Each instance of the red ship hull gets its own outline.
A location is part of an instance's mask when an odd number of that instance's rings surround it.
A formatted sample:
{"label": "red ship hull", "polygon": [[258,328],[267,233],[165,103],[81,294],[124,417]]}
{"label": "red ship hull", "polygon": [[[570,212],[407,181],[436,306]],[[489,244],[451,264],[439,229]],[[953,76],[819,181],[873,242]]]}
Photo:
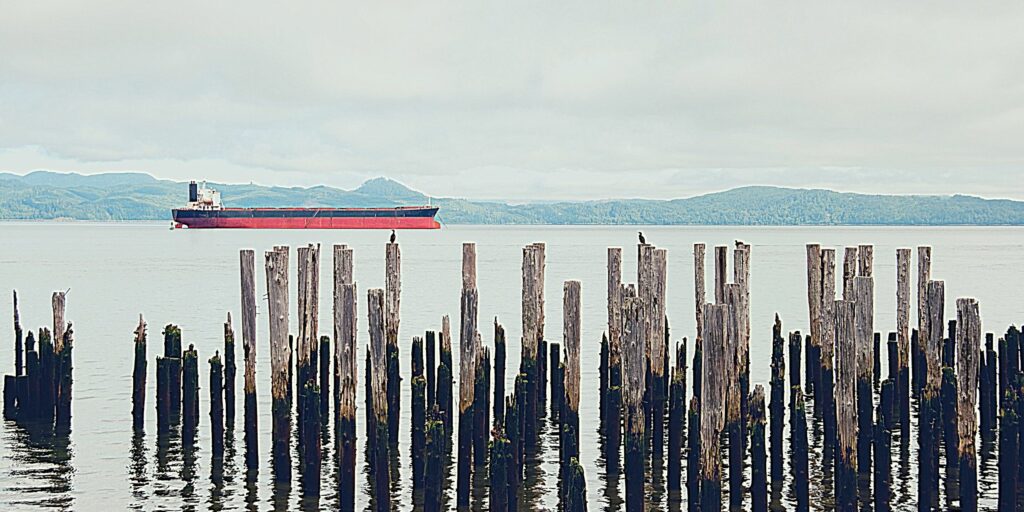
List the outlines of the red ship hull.
{"label": "red ship hull", "polygon": [[433,218],[437,211],[437,207],[403,207],[399,208],[338,209],[230,208],[215,210],[201,210],[179,209],[172,212],[176,227],[186,227],[192,229],[408,229],[438,229],[441,225]]}

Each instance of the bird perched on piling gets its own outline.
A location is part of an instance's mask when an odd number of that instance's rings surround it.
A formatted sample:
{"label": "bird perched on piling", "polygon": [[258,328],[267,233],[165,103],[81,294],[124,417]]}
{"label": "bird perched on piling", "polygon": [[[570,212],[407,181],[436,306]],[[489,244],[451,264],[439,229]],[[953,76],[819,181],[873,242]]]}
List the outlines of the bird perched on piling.
{"label": "bird perched on piling", "polygon": [[642,232],[643,231],[638,231],[639,239],[640,244],[646,244],[646,240]]}
{"label": "bird perched on piling", "polygon": [[390,243],[395,243],[396,239],[396,233],[394,229],[392,229],[391,232],[390,239]]}

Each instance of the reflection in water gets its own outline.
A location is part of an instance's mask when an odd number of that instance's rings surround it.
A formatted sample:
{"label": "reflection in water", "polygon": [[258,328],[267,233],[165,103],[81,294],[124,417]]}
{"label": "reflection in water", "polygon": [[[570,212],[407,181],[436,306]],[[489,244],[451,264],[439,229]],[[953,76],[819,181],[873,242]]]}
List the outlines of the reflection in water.
{"label": "reflection in water", "polygon": [[73,470],[72,463],[73,453],[70,443],[69,430],[55,435],[52,425],[27,421],[16,423],[8,421],[5,426],[8,431],[12,433],[13,442],[8,445],[9,450],[4,456],[13,462],[10,477],[3,488],[11,505],[29,505],[68,509],[73,508],[73,499],[71,495]]}
{"label": "reflection in water", "polygon": [[131,457],[129,465],[129,473],[133,499],[132,509],[142,509],[142,505],[148,497],[147,489],[149,484],[149,479],[146,468],[148,463],[147,449],[145,445],[145,435],[143,431],[139,430],[133,432],[131,447]]}
{"label": "reflection in water", "polygon": [[181,499],[186,509],[193,510],[198,501],[196,493],[196,477],[197,475],[196,460],[198,448],[193,442],[190,446],[183,446],[181,451],[182,455],[182,462],[180,474],[180,479],[184,484],[180,492]]}

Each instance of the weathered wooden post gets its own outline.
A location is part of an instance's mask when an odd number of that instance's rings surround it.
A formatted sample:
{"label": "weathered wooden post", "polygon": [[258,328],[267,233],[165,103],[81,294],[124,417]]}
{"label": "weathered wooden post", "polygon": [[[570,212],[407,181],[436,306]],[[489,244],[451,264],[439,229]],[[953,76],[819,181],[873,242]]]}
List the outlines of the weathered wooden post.
{"label": "weathered wooden post", "polygon": [[782,322],[776,313],[773,332],[770,389],[771,396],[770,403],[770,441],[771,463],[771,476],[773,495],[777,489],[781,490],[784,463],[783,456],[783,436],[785,408],[785,364],[784,345],[785,341],[782,335]]}
{"label": "weathered wooden post", "polygon": [[704,319],[704,349],[702,365],[702,388],[700,428],[700,469],[699,500],[701,512],[721,510],[722,463],[720,453],[720,439],[725,420],[725,403],[726,383],[722,376],[728,373],[726,358],[727,351],[729,306],[724,303],[705,306]]}
{"label": "weathered wooden post", "polygon": [[685,359],[685,337],[683,346],[676,345],[676,363],[672,370],[669,391],[668,456],[667,483],[670,502],[678,502],[681,498],[681,478],[683,445],[685,441],[684,424],[686,412]]}
{"label": "weathered wooden post", "polygon": [[255,252],[250,249],[242,249],[240,253],[241,320],[244,359],[245,425],[244,432],[246,469],[251,470],[257,470],[259,466],[258,433],[258,407],[256,393],[256,310],[255,287]]}
{"label": "weathered wooden post", "polygon": [[[1001,398],[1001,412],[999,420],[998,473],[998,511],[1016,510],[1018,489],[1018,478],[1020,471],[1018,464],[1020,441],[1019,433],[1020,419],[1017,412],[1018,403],[1020,399],[1015,392],[1009,392]],[[1002,351],[999,359],[1003,358]]]}
{"label": "weathered wooden post", "polygon": [[642,304],[633,285],[623,286],[620,296],[622,307],[622,343],[623,399],[626,411],[625,430],[626,507],[629,512],[645,511],[644,480],[644,432],[645,424],[643,406],[643,395],[646,388],[645,381],[645,368],[644,325],[642,317]]}
{"label": "weathered wooden post", "polygon": [[751,397],[751,451],[752,477],[751,486],[752,508],[755,512],[768,512],[768,497],[767,460],[765,432],[765,405],[764,388],[760,385],[756,385]]}
{"label": "weathered wooden post", "polygon": [[224,458],[225,406],[224,366],[217,351],[214,356],[209,359],[210,369],[209,377],[210,393],[211,447],[212,455],[215,460]]}
{"label": "weathered wooden post", "polygon": [[822,412],[824,427],[824,451],[829,454],[834,447],[836,440],[836,407],[834,391],[834,356],[836,339],[834,306],[835,296],[835,249],[822,249],[821,254],[821,264],[822,276],[820,312],[821,316],[820,327],[820,357],[821,367],[820,384],[821,392],[816,394],[821,396],[819,403],[824,407]]}
{"label": "weathered wooden post", "polygon": [[916,350],[919,355],[919,360],[914,362],[921,368],[914,367],[913,372],[915,381],[913,387],[915,395],[919,394],[920,390],[924,385],[926,363],[923,359],[926,353],[925,349],[930,332],[928,324],[929,319],[927,314],[928,284],[931,278],[931,247],[920,245],[917,249],[917,296],[918,316],[917,339]]}
{"label": "weathered wooden post", "polygon": [[977,386],[980,351],[981,327],[978,302],[970,298],[959,298],[957,302],[957,344],[959,352],[957,360],[959,385],[957,405],[958,427],[959,485],[961,511],[976,511],[978,506],[977,457],[975,442],[977,434],[976,412],[977,404]]}
{"label": "weathered wooden post", "polygon": [[691,397],[688,412],[687,426],[690,433],[688,438],[687,464],[687,510],[691,512],[699,511],[700,503],[700,457],[701,453],[700,444],[701,433],[700,428],[700,421],[701,411],[698,396]]}
{"label": "weathered wooden post", "polygon": [[742,292],[738,284],[730,283],[726,285],[725,297],[726,313],[725,362],[724,373],[718,375],[724,382],[725,389],[724,398],[724,423],[729,443],[728,451],[729,467],[729,495],[730,509],[742,509],[744,475],[742,470],[745,448],[745,442],[743,438],[741,410],[741,392],[739,384],[739,366],[740,324],[739,319]]}
{"label": "weathered wooden post", "polygon": [[608,396],[606,402],[605,425],[603,431],[605,435],[605,457],[609,473],[616,474],[619,469],[619,458],[621,438],[622,385],[621,340],[622,319],[621,288],[621,247],[608,247],[607,281],[608,337]]}
{"label": "weathered wooden post", "polygon": [[[170,425],[176,425],[180,422],[181,408],[182,380],[182,356],[181,329],[169,323],[164,330],[164,356],[167,367],[167,389],[169,420]],[[43,341],[41,335],[40,340],[40,349]]]}
{"label": "weathered wooden post", "polygon": [[330,384],[332,379],[331,364],[332,353],[331,350],[331,337],[326,335],[321,335],[319,342],[319,370],[318,374],[319,378],[319,409],[321,421],[321,427],[325,433],[330,423],[330,418],[329,413],[331,397],[332,397]]}
{"label": "weathered wooden post", "polygon": [[473,453],[473,464],[479,468],[483,468],[487,465],[488,447],[490,439],[489,405],[490,389],[490,352],[488,347],[483,347],[478,331],[474,336],[478,339],[474,342],[477,348],[474,382],[473,429],[474,438]]}
{"label": "weathered wooden post", "polygon": [[[859,474],[869,475],[871,468],[871,436],[873,432],[873,416],[874,412],[872,380],[874,364],[873,359],[873,303],[874,283],[872,277],[860,275],[854,278],[855,312],[855,331],[857,386],[855,398],[857,406],[856,411],[858,421],[857,438],[857,470]],[[865,251],[864,245],[859,250],[862,262]]]}
{"label": "weathered wooden post", "polygon": [[506,344],[504,327],[498,321],[497,317],[494,318],[494,342],[495,346],[494,361],[493,396],[493,422],[496,427],[504,424],[505,377],[506,357]]}
{"label": "weathered wooden post", "polygon": [[808,363],[806,388],[808,394],[813,393],[815,417],[820,417],[822,410],[822,393],[818,393],[818,383],[820,379],[821,371],[820,355],[821,347],[821,313],[822,291],[822,264],[821,249],[819,244],[806,244],[807,279],[807,292],[810,342],[807,358]]}
{"label": "weathered wooden post", "polygon": [[477,335],[476,325],[478,301],[476,279],[476,260],[475,243],[463,243],[460,344],[459,421],[457,483],[457,506],[461,508],[470,506],[474,420],[473,407],[475,400],[475,383],[478,348],[476,343]]}
{"label": "weathered wooden post", "polygon": [[147,361],[146,330],[146,324],[141,313],[139,316],[139,323],[134,333],[135,355],[133,375],[133,395],[132,400],[133,430],[140,431],[144,429],[144,417],[146,382]]}
{"label": "weathered wooden post", "polygon": [[428,415],[436,403],[436,396],[435,394],[437,386],[436,374],[437,366],[437,343],[436,332],[428,329],[425,333],[425,368],[426,390],[426,404]]}
{"label": "weathered wooden post", "polygon": [[380,512],[389,511],[391,507],[390,500],[390,471],[388,470],[389,448],[390,443],[388,439],[389,426],[387,383],[389,369],[387,349],[385,337],[386,322],[385,315],[385,291],[379,288],[369,289],[367,299],[371,362],[370,366],[373,413],[373,424],[367,427],[375,432],[372,438],[373,444],[371,451],[374,462],[374,508]]}
{"label": "weathered wooden post", "polygon": [[426,438],[425,434],[426,420],[426,381],[424,375],[423,346],[423,339],[417,336],[413,337],[411,359],[410,363],[412,372],[411,389],[411,408],[412,412],[411,431],[411,453],[413,480],[413,490],[421,490],[424,482],[425,454]]}
{"label": "weathered wooden post", "polygon": [[666,310],[667,251],[663,249],[653,249],[651,253],[650,284],[649,298],[654,302],[645,310],[651,315],[647,322],[650,350],[649,361],[652,380],[648,386],[650,390],[652,437],[651,455],[653,459],[663,459],[665,450],[664,442],[665,436],[665,419],[667,394],[666,383]]}
{"label": "weathered wooden post", "polygon": [[[340,468],[340,502],[343,509],[353,509],[355,504],[356,456],[356,391],[358,375],[357,367],[358,355],[356,331],[357,331],[357,284],[345,280],[344,272],[339,294],[336,277],[335,325],[336,351],[336,364],[338,368],[339,378],[335,388],[339,390],[339,398],[336,403],[338,423],[338,452]],[[351,249],[343,249],[343,253],[348,251],[350,260]]]}
{"label": "weathered wooden post", "polygon": [[435,394],[439,411],[445,428],[446,448],[446,453],[450,450],[453,431],[454,407],[453,389],[454,383],[450,328],[449,316],[445,314],[442,318],[442,329],[440,333],[439,358],[439,363],[437,375],[437,389]]}
{"label": "weathered wooden post", "polygon": [[400,319],[401,278],[401,255],[399,245],[395,242],[389,242],[386,247],[386,292],[385,315],[385,332],[387,344],[388,377],[387,384],[388,410],[388,423],[389,441],[392,446],[397,446],[398,438],[401,401],[401,382],[398,339]]}
{"label": "weathered wooden post", "polygon": [[288,246],[278,246],[265,254],[268,298],[269,326],[269,335],[271,358],[272,404],[272,446],[274,479],[278,482],[291,482],[291,461],[289,443],[291,436],[291,421],[289,395],[291,349],[288,338],[289,314],[288,286],[289,250]]}
{"label": "weathered wooden post", "polygon": [[53,323],[53,353],[51,361],[53,400],[44,417],[48,419],[55,417],[55,421],[58,432],[70,429],[71,397],[72,376],[71,351],[72,347],[71,324],[65,321],[66,292],[53,292],[52,297]]}
{"label": "weathered wooden post", "polygon": [[843,300],[853,301],[854,297],[854,283],[853,281],[857,274],[858,247],[844,247],[844,254],[843,279]]}
{"label": "weathered wooden post", "polygon": [[583,468],[577,459],[573,458],[570,462],[570,465],[567,476],[568,482],[567,500],[564,508],[565,512],[584,512],[587,510],[586,499],[586,481]]}
{"label": "weathered wooden post", "polygon": [[525,414],[523,418],[525,425],[524,439],[527,445],[534,445],[537,439],[537,419],[544,412],[537,406],[543,395],[542,385],[545,379],[540,361],[544,327],[544,284],[545,262],[545,243],[533,243],[523,248],[523,286],[522,290],[523,352],[521,373],[526,374],[526,389]]}
{"label": "weathered wooden post", "polygon": [[725,300],[725,288],[727,280],[727,271],[728,247],[724,246],[715,246],[714,262],[715,296],[715,304],[723,304]]}
{"label": "weathered wooden post", "polygon": [[566,281],[563,286],[563,329],[565,349],[565,359],[563,381],[564,386],[563,407],[560,411],[563,483],[562,496],[564,497],[566,510],[578,510],[579,503],[585,508],[585,485],[573,484],[572,472],[574,464],[578,465],[580,450],[579,401],[580,397],[580,356],[581,320],[580,309],[581,283],[577,281]]}
{"label": "weathered wooden post", "polygon": [[739,298],[736,315],[738,324],[737,366],[740,397],[740,427],[743,452],[747,451],[748,437],[750,388],[749,383],[750,320],[750,272],[749,268],[751,246],[737,239],[735,243],[734,256],[734,280],[739,288]]}
{"label": "weathered wooden post", "polygon": [[792,388],[793,402],[792,420],[793,426],[793,437],[792,441],[793,447],[792,463],[794,470],[793,486],[797,505],[795,509],[799,512],[807,512],[809,508],[809,471],[807,427],[806,413],[804,399],[801,388],[797,385]]}
{"label": "weathered wooden post", "polygon": [[235,337],[230,312],[228,312],[226,321],[224,325],[224,342],[223,381],[224,421],[229,426],[233,428],[235,417],[235,383],[237,371],[235,359]]}
{"label": "weathered wooden post", "polygon": [[997,357],[993,347],[993,333],[986,333],[985,352],[983,357],[984,363],[983,370],[980,376],[981,383],[980,396],[981,401],[980,424],[983,439],[994,440],[994,436],[998,407],[996,385],[998,380],[997,373]]}
{"label": "weathered wooden post", "polygon": [[[23,331],[20,320],[18,305],[18,298],[16,290],[12,290],[13,298],[13,319],[15,338],[15,376],[18,377],[24,375],[23,338]],[[5,390],[8,388],[5,385]]]}
{"label": "weathered wooden post", "polygon": [[[316,375],[318,370],[317,357],[318,348],[319,292],[319,245],[310,244],[297,249],[297,277],[298,281],[297,296],[299,331],[297,342],[296,374],[298,378],[296,386],[298,397],[296,407],[300,450],[304,451],[307,438],[305,430],[311,423],[306,417],[308,402],[306,392],[312,392],[317,380]],[[314,427],[319,431],[319,424]]]}
{"label": "weathered wooden post", "polygon": [[195,442],[198,424],[199,390],[198,359],[198,354],[191,343],[188,349],[184,352],[182,360],[182,444],[188,448]]}
{"label": "weathered wooden post", "polygon": [[856,312],[857,304],[851,301],[841,300],[834,303],[836,342],[836,388],[835,393],[837,408],[837,436],[835,492],[837,506],[841,510],[857,510],[857,483],[858,451],[856,447],[858,436],[857,395],[860,391],[857,360],[859,353],[857,342]]}
{"label": "weathered wooden post", "polygon": [[903,438],[909,437],[910,407],[909,380],[910,340],[909,324],[910,320],[910,266],[911,250],[907,248],[899,248],[897,252],[897,288],[896,292],[897,304],[897,337],[898,349],[895,402],[895,406]]}
{"label": "weathered wooden post", "polygon": [[925,306],[927,315],[925,336],[926,344],[922,353],[922,359],[924,363],[923,386],[921,393],[919,431],[919,487],[918,500],[922,507],[938,508],[939,456],[939,392],[941,384],[941,348],[943,340],[943,327],[944,283],[940,281],[928,281]]}
{"label": "weathered wooden post", "polygon": [[557,421],[560,426],[560,411],[564,402],[563,398],[565,393],[563,376],[564,370],[561,357],[561,345],[557,342],[552,342],[548,344],[549,352],[549,360],[553,362],[550,368],[550,373],[551,391],[552,399],[550,404],[551,408],[552,419]]}

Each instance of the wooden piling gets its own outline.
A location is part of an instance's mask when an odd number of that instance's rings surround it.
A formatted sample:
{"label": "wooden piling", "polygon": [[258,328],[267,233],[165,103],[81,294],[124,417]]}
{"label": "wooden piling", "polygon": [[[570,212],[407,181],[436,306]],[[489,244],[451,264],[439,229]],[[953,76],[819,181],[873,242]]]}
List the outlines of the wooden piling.
{"label": "wooden piling", "polygon": [[487,465],[488,445],[490,440],[489,405],[490,389],[490,354],[489,347],[483,347],[481,342],[479,333],[476,333],[477,360],[475,368],[473,416],[474,425],[473,430],[474,442],[473,449],[473,463],[478,468],[483,468]]}
{"label": "wooden piling", "polygon": [[939,393],[941,382],[941,349],[943,338],[943,326],[944,283],[940,281],[928,281],[925,305],[927,317],[924,325],[928,328],[925,332],[926,344],[922,353],[924,369],[920,402],[919,441],[919,451],[918,502],[923,507],[938,508],[939,456],[939,416],[940,412]]}
{"label": "wooden piling", "polygon": [[210,370],[209,374],[210,398],[211,438],[211,446],[212,456],[216,461],[224,458],[225,406],[224,366],[219,355],[216,351],[214,356],[209,359]]}
{"label": "wooden piling", "polygon": [[371,389],[373,412],[373,423],[366,428],[374,430],[371,450],[374,470],[373,501],[375,510],[382,512],[391,510],[390,498],[389,443],[388,386],[389,368],[385,332],[386,327],[385,310],[385,291],[379,288],[369,289],[367,299],[371,363],[370,364]]}
{"label": "wooden piling", "polygon": [[[874,512],[888,512],[891,508],[891,499],[892,495],[891,482],[892,435],[890,430],[885,426],[884,421],[879,421],[874,425],[873,446],[875,463],[873,476],[874,490]],[[886,380],[890,387],[894,389],[894,382]]]}
{"label": "wooden piling", "polygon": [[319,380],[319,409],[322,427],[326,429],[330,422],[329,412],[331,395],[330,389],[330,384],[332,379],[331,364],[331,337],[326,335],[320,335],[318,355],[319,370],[318,374]]}
{"label": "wooden piling", "polygon": [[1016,510],[1018,485],[1019,462],[1018,458],[1019,454],[1020,440],[1019,434],[1020,418],[1017,412],[1018,398],[1015,393],[1007,393],[1001,401],[1001,412],[999,420],[998,471],[998,510],[1003,511]]}
{"label": "wooden piling", "polygon": [[852,301],[854,298],[854,278],[857,274],[858,247],[844,247],[844,254],[843,279],[843,300],[848,300]]}
{"label": "wooden piling", "polygon": [[647,311],[651,316],[648,323],[650,346],[650,371],[652,380],[649,384],[652,417],[650,421],[652,427],[651,459],[663,459],[665,451],[664,441],[665,437],[665,423],[667,396],[666,361],[667,346],[666,337],[666,304],[667,250],[655,248],[652,252],[650,275],[650,299],[654,301]]}
{"label": "wooden piling", "polygon": [[644,327],[642,315],[643,306],[632,284],[623,287],[621,294],[622,314],[622,333],[623,401],[626,415],[625,430],[626,509],[630,512],[637,512],[645,510],[644,482],[644,440],[645,421],[642,401],[645,388],[645,368]]}
{"label": "wooden piling", "polygon": [[424,374],[423,347],[423,339],[419,337],[413,337],[411,349],[411,359],[410,363],[412,372],[411,387],[411,450],[413,490],[423,489],[424,479],[424,472],[426,460],[426,436],[425,432],[426,424],[426,382]]}
{"label": "wooden piling", "polygon": [[564,509],[565,512],[584,512],[587,510],[586,499],[586,481],[583,468],[578,459],[574,458],[570,462],[567,478],[567,497]]}
{"label": "wooden piling", "polygon": [[541,369],[538,364],[540,342],[543,338],[543,314],[544,304],[543,285],[545,244],[535,243],[523,248],[522,279],[522,311],[523,335],[521,365],[520,373],[525,374],[526,383],[525,412],[524,418],[526,430],[523,434],[528,444],[533,444],[537,437],[537,419],[540,412],[537,404],[540,395]]}
{"label": "wooden piling", "polygon": [[714,295],[716,304],[722,304],[725,300],[725,288],[727,281],[727,270],[728,248],[725,246],[715,246],[714,273],[715,284]]}
{"label": "wooden piling", "polygon": [[792,388],[793,404],[792,422],[793,426],[793,438],[791,442],[793,446],[792,463],[794,470],[793,486],[796,497],[796,511],[801,512],[807,512],[809,508],[809,485],[807,424],[804,397],[801,389],[798,384]]}
{"label": "wooden piling", "polygon": [[72,369],[73,332],[71,323],[65,321],[65,310],[66,292],[53,292],[52,299],[54,327],[53,373],[54,403],[54,412],[46,414],[47,418],[55,415],[55,427],[58,432],[67,432],[70,428],[71,421],[72,387],[73,382]]}
{"label": "wooden piling", "polygon": [[[495,348],[494,355],[493,401],[493,422],[496,427],[504,424],[504,415],[506,352],[506,344],[504,327],[498,321],[497,317],[494,318],[494,344]],[[428,374],[431,373],[428,369]]]}
{"label": "wooden piling", "polygon": [[435,395],[437,383],[436,379],[437,361],[437,345],[436,332],[431,330],[425,331],[425,368],[426,390],[426,407],[429,413],[436,403],[436,395]]}
{"label": "wooden piling", "polygon": [[824,449],[826,453],[830,453],[836,443],[836,410],[834,390],[834,380],[835,376],[834,357],[836,340],[834,304],[836,298],[835,289],[835,249],[822,249],[821,254],[822,283],[821,287],[820,326],[820,362],[821,366],[820,385],[821,390],[819,403],[821,404],[824,429]]}
{"label": "wooden piling", "polygon": [[721,377],[728,372],[726,357],[727,350],[729,306],[724,304],[705,305],[704,320],[704,350],[702,366],[703,374],[700,427],[700,495],[699,500],[701,512],[706,512],[721,509],[722,464],[720,453],[720,438],[725,422],[726,381]]}
{"label": "wooden piling", "polygon": [[[855,334],[857,383],[856,396],[856,411],[858,424],[857,433],[857,450],[856,467],[859,474],[869,475],[871,466],[871,438],[873,431],[873,393],[872,382],[874,365],[873,348],[873,305],[874,283],[872,277],[858,276],[854,278],[855,312]],[[862,246],[860,253],[864,252]]]}
{"label": "wooden piling", "polygon": [[822,260],[820,244],[806,244],[807,279],[807,292],[810,342],[808,354],[807,381],[805,385],[808,394],[813,393],[814,403],[814,415],[819,418],[823,409],[822,393],[816,392],[821,373],[821,312],[822,290]]}
{"label": "wooden piling", "polygon": [[564,369],[561,363],[561,345],[556,342],[551,342],[548,347],[549,349],[549,360],[553,362],[550,369],[551,394],[552,398],[550,406],[551,408],[552,419],[560,422],[560,410],[565,400],[563,400],[565,391],[563,386],[564,380],[562,374]]}
{"label": "wooden piling", "polygon": [[388,423],[389,441],[392,446],[397,446],[399,431],[399,423],[401,403],[401,381],[398,338],[400,318],[401,280],[401,255],[399,245],[393,241],[386,245],[385,332],[387,344],[388,378],[387,382],[388,412]]}
{"label": "wooden piling", "polygon": [[291,435],[291,420],[289,398],[291,348],[288,340],[289,312],[288,288],[289,250],[288,246],[279,246],[265,254],[268,298],[269,336],[271,351],[272,432],[273,475],[276,482],[291,482],[291,461],[289,443]]}
{"label": "wooden piling", "polygon": [[[169,433],[170,427],[170,374],[169,376],[170,365],[168,359],[159,355],[156,359],[156,404],[157,432],[158,436],[165,436]],[[30,331],[28,338],[29,342],[33,338]],[[31,369],[26,368],[28,372]]]}
{"label": "wooden piling", "polygon": [[725,382],[725,427],[728,438],[730,509],[734,510],[742,508],[744,480],[743,470],[745,449],[745,442],[742,428],[741,403],[741,391],[739,381],[740,370],[739,366],[740,324],[739,318],[741,306],[740,304],[742,292],[738,284],[732,283],[726,285],[726,334],[725,373],[720,376]]}
{"label": "wooden piling", "polygon": [[897,252],[897,288],[896,293],[897,305],[896,332],[898,347],[895,404],[898,414],[898,419],[904,438],[909,435],[910,409],[909,404],[910,396],[909,392],[910,336],[909,328],[910,316],[910,266],[911,250],[907,248],[899,248]]}
{"label": "wooden piling", "polygon": [[984,362],[983,369],[979,377],[980,381],[980,427],[983,438],[992,439],[995,430],[998,407],[998,403],[996,387],[998,379],[997,374],[997,359],[993,344],[993,333],[986,333],[985,351],[982,358]]}
{"label": "wooden piling", "polygon": [[337,440],[340,471],[340,487],[339,492],[341,508],[347,510],[355,508],[356,452],[356,399],[358,350],[356,345],[357,285],[343,279],[339,291],[336,273],[335,300],[335,325],[336,353],[335,362],[339,378],[335,385],[339,395],[336,405],[338,439]]}
{"label": "wooden piling", "polygon": [[580,458],[580,427],[579,420],[581,317],[580,313],[581,285],[579,281],[569,280],[563,284],[563,335],[565,351],[563,383],[564,387],[563,404],[559,417],[560,423],[562,470],[562,495],[566,502],[565,510],[574,509],[573,504],[585,503],[585,486],[581,489],[578,483],[575,485],[572,477],[573,463]]}
{"label": "wooden piling", "polygon": [[836,384],[835,393],[837,408],[837,436],[835,490],[836,502],[839,510],[857,511],[857,472],[859,451],[857,445],[859,424],[857,419],[859,402],[856,395],[860,392],[858,366],[859,348],[857,344],[856,302],[841,300],[834,303],[836,340]]}
{"label": "wooden piling", "polygon": [[981,327],[978,302],[969,298],[961,298],[956,300],[957,312],[958,381],[957,418],[958,435],[957,452],[959,461],[959,486],[961,511],[975,511],[978,507],[978,494],[977,455],[975,443],[977,435],[977,386],[980,351]]}
{"label": "wooden piling", "polygon": [[679,358],[679,349],[677,345],[677,359],[676,366],[672,369],[669,393],[668,450],[667,487],[670,500],[676,502],[681,499],[681,483],[682,457],[684,442],[684,426],[686,412],[685,383],[685,344],[681,353],[682,359]]}
{"label": "wooden piling", "polygon": [[184,352],[182,360],[182,428],[181,433],[183,445],[187,447],[192,445],[195,441],[198,423],[199,393],[198,354],[193,345],[189,345],[188,349]]}
{"label": "wooden piling", "polygon": [[760,385],[756,385],[751,397],[751,445],[751,495],[752,511],[757,512],[768,512],[768,493],[767,460],[765,430],[765,403],[764,388]]}
{"label": "wooden piling", "polygon": [[440,333],[439,356],[439,363],[437,375],[437,388],[435,395],[439,411],[445,428],[446,452],[451,449],[451,440],[453,432],[454,409],[454,400],[453,396],[454,380],[449,316],[445,314],[442,318],[442,329]]}
{"label": "wooden piling", "polygon": [[694,279],[695,301],[696,337],[698,340],[702,338],[703,328],[703,307],[706,303],[706,290],[705,261],[706,257],[705,253],[706,249],[704,243],[695,243],[693,251],[694,259]]}
{"label": "wooden piling", "polygon": [[783,457],[783,439],[785,400],[785,369],[784,340],[782,334],[782,323],[777,313],[773,328],[770,388],[770,429],[771,477],[773,489],[782,482],[784,462]]}
{"label": "wooden piling", "polygon": [[700,457],[701,453],[700,444],[701,435],[700,430],[700,418],[701,414],[700,403],[697,396],[692,396],[688,410],[687,429],[690,433],[688,438],[687,455],[687,495],[688,511],[695,512],[699,510],[700,502]]}
{"label": "wooden piling", "polygon": [[[917,328],[918,336],[916,349],[920,358],[924,358],[928,338],[930,331],[928,324],[929,319],[927,313],[928,283],[931,278],[931,247],[920,245],[917,249],[917,301],[918,323]],[[924,385],[926,361],[919,359],[920,369],[913,370],[917,378],[913,391],[917,394]]]}
{"label": "wooden piling", "polygon": [[622,384],[621,346],[622,313],[621,294],[621,248],[611,246],[608,250],[607,281],[607,298],[608,320],[607,330],[608,340],[608,385],[603,432],[605,436],[605,457],[609,470],[613,474],[617,475],[621,440]]}
{"label": "wooden piling", "polygon": [[133,375],[133,394],[132,401],[133,429],[136,431],[144,430],[146,382],[147,361],[146,330],[146,324],[141,314],[139,316],[139,323],[134,333],[135,355]]}
{"label": "wooden piling", "polygon": [[308,437],[304,430],[309,422],[305,418],[307,406],[306,392],[312,390],[317,380],[318,363],[317,356],[318,351],[319,313],[319,245],[310,244],[297,249],[297,298],[299,329],[296,348],[295,373],[298,377],[296,388],[298,395],[296,406],[300,450],[304,450],[305,441]]}
{"label": "wooden piling", "polygon": [[461,508],[470,506],[471,477],[473,460],[472,455],[474,439],[474,421],[473,406],[475,401],[476,367],[478,353],[476,324],[478,301],[476,282],[476,260],[475,243],[463,243],[460,344],[459,419],[457,482],[457,506]]}
{"label": "wooden piling", "polygon": [[[18,296],[16,290],[12,290],[13,300],[13,320],[15,339],[15,377],[24,375],[23,337],[23,330],[21,325],[18,304]],[[8,388],[5,385],[5,390]]]}
{"label": "wooden piling", "polygon": [[[168,403],[169,419],[171,425],[177,425],[180,420],[181,411],[182,369],[182,359],[181,329],[169,323],[164,330],[164,356],[167,362]],[[43,340],[41,335],[40,341],[41,349]]]}
{"label": "wooden piling", "polygon": [[251,470],[257,470],[259,466],[258,415],[258,406],[256,394],[256,309],[255,286],[255,252],[250,249],[242,249],[240,253],[241,322],[244,365],[245,421],[244,432],[246,469]]}

